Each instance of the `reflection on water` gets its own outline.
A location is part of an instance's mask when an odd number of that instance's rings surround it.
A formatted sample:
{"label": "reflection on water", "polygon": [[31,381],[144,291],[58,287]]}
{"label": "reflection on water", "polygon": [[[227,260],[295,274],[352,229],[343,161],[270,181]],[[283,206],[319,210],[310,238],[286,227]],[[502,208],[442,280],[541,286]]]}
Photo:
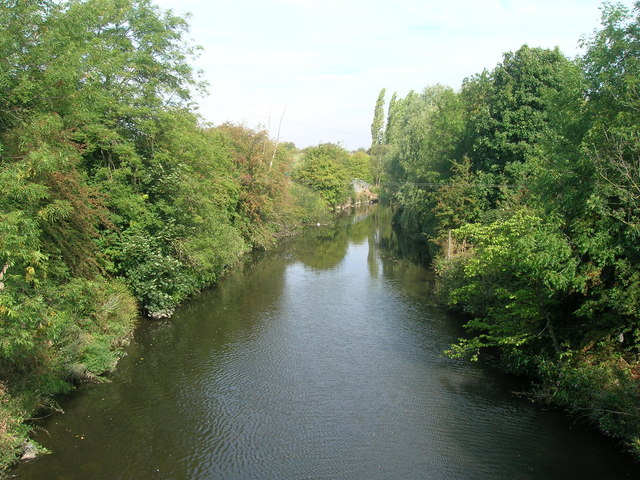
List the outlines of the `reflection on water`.
{"label": "reflection on water", "polygon": [[86,386],[62,403],[67,413],[44,422],[37,440],[55,451],[17,469],[19,479],[468,479],[634,478],[635,465],[595,434],[580,428],[558,413],[547,411],[509,393],[516,386],[511,379],[483,365],[448,359],[440,354],[460,333],[458,320],[431,305],[431,273],[389,247],[401,245],[392,232],[388,210],[378,208],[340,219],[337,226],[315,228],[277,251],[261,256],[179,310],[171,321],[144,323],[110,384]]}

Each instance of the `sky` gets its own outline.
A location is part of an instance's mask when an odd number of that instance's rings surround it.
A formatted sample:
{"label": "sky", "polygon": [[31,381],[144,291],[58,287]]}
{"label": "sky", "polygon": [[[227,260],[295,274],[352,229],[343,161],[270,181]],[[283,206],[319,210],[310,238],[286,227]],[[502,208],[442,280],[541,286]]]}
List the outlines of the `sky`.
{"label": "sky", "polygon": [[[274,140],[293,142],[299,149],[332,141],[351,151],[371,145],[371,126],[376,99],[381,89],[387,88],[387,102],[394,91],[402,98],[411,90],[418,91],[438,83],[459,89],[464,78],[497,66],[505,52],[517,50],[521,46],[552,48],[558,46],[566,56],[573,58],[580,53],[579,40],[592,34],[600,25],[601,0],[215,0],[154,0],[158,6],[181,16],[190,13],[188,39],[204,48],[195,63],[209,85],[207,96],[196,98],[200,114],[215,125],[225,122],[243,123],[252,128],[267,128]],[[631,0],[620,2],[631,7]]]}

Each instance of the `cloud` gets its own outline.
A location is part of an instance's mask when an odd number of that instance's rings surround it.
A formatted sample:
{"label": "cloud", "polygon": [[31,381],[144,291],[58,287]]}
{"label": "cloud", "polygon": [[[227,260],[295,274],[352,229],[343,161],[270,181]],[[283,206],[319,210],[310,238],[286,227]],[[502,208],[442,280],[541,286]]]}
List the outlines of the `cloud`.
{"label": "cloud", "polygon": [[201,113],[216,124],[226,120],[245,121],[250,125],[268,124],[271,111],[272,126],[286,108],[282,136],[303,147],[323,141],[341,142],[348,148],[368,147],[374,103],[381,88],[404,95],[411,89],[421,90],[427,85],[439,83],[458,88],[464,78],[496,65],[504,52],[514,50],[525,44],[550,48],[557,45],[568,56],[576,55],[579,38],[598,26],[600,0],[486,0],[427,1],[409,0],[384,1],[372,0],[272,0],[268,2],[255,0],[155,0],[161,8],[173,8],[177,14],[193,12],[191,36],[206,49],[198,62],[211,86],[211,95],[201,101]]}

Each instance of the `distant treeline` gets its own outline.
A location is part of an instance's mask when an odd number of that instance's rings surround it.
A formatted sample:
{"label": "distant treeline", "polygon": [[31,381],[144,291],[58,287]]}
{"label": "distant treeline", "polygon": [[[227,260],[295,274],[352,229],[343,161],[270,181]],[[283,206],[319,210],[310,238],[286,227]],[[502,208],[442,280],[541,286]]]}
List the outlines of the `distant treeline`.
{"label": "distant treeline", "polygon": [[299,152],[293,144],[274,141],[264,132],[228,123],[214,128],[203,124],[192,103],[192,94],[205,89],[190,65],[197,50],[185,42],[186,20],[156,8],[150,0],[11,0],[0,4],[0,472],[23,451],[29,428],[22,422],[38,409],[54,408],[49,395],[69,390],[76,381],[91,380],[112,369],[130,336],[139,313],[156,318],[169,317],[178,304],[215,281],[245,253],[255,248],[267,248],[304,225],[327,221],[331,208],[350,202],[350,179],[356,177],[371,181],[369,157],[364,151],[350,153],[335,145],[319,145]]}
{"label": "distant treeline", "polygon": [[443,302],[467,315],[468,336],[452,346],[449,355],[475,358],[483,352],[498,353],[504,368],[537,379],[539,397],[560,405],[593,422],[640,456],[640,1],[631,10],[619,4],[604,4],[601,27],[583,42],[584,54],[572,61],[558,50],[527,47],[506,54],[496,68],[468,77],[458,92],[438,84],[402,98],[392,95],[385,114],[385,89],[381,93],[375,109],[371,154],[389,200],[399,206],[396,221],[406,231],[424,239],[433,256],[438,279],[438,294]]}

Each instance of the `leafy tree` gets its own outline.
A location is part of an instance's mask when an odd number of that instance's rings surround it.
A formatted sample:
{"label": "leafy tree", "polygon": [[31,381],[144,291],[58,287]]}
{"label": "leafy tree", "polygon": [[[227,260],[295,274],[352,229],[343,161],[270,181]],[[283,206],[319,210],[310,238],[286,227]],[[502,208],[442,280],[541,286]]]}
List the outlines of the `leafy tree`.
{"label": "leafy tree", "polygon": [[394,143],[395,139],[393,135],[397,113],[397,108],[398,97],[396,92],[394,92],[390,100],[388,108],[386,125],[385,128],[385,134],[384,136],[386,144],[390,144]]}
{"label": "leafy tree", "polygon": [[492,184],[495,178],[482,172],[474,173],[471,168],[471,161],[465,155],[460,163],[452,161],[452,175],[449,180],[437,189],[436,198],[435,214],[440,232],[440,236],[444,235],[448,230],[458,228],[466,224],[478,222],[489,208],[489,201],[495,188]]}
{"label": "leafy tree", "polygon": [[372,166],[372,159],[364,150],[360,149],[350,154],[349,157],[347,166],[348,170],[348,175],[350,179],[360,179],[369,183],[373,183]]}
{"label": "leafy tree", "polygon": [[591,223],[586,218],[577,224],[597,232],[596,243],[593,234],[580,236],[582,249],[591,257],[600,282],[594,289],[601,295],[586,304],[581,311],[593,318],[595,311],[608,320],[609,327],[635,335],[636,341],[640,340],[639,324],[640,312],[640,279],[631,265],[636,265],[640,258],[639,240],[640,236],[640,169],[638,163],[640,152],[640,122],[635,114],[640,104],[637,94],[640,71],[639,51],[640,47],[640,3],[636,2],[632,11],[620,4],[603,6],[602,28],[584,42],[587,49],[583,62],[587,84],[586,116],[591,125],[581,144],[582,161],[591,168],[593,189],[587,201],[592,210]]}
{"label": "leafy tree", "polygon": [[[277,148],[262,133],[249,131],[239,133],[203,129],[190,107],[191,92],[202,88],[190,65],[196,50],[182,40],[188,26],[184,19],[158,9],[148,0],[79,0],[59,1],[0,2],[0,190],[0,347],[0,414],[16,415],[17,419],[0,418],[0,425],[11,425],[10,442],[0,441],[0,468],[6,465],[20,449],[23,431],[17,434],[20,412],[29,412],[43,400],[40,396],[67,390],[74,381],[91,379],[112,368],[129,336],[138,307],[149,316],[168,316],[183,299],[213,282],[249,248],[271,244],[274,236],[308,214],[298,208],[317,208],[318,197],[301,188],[292,193],[288,175],[292,153],[291,146]],[[247,156],[244,139],[260,139],[259,155]],[[292,205],[301,198],[308,202],[301,207]]]}
{"label": "leafy tree", "polygon": [[495,69],[466,78],[459,93],[436,87],[391,101],[385,135],[385,176],[390,198],[399,206],[395,220],[403,229],[427,239],[427,248],[437,254],[438,289],[445,301],[472,317],[467,323],[469,334],[448,353],[477,355],[484,347],[496,347],[504,367],[533,376],[542,382],[541,395],[587,417],[640,453],[637,386],[640,345],[640,276],[634,266],[640,262],[640,191],[638,97],[640,70],[640,1],[631,9],[618,4],[604,4],[602,28],[582,42],[587,54],[572,62],[558,51],[525,46],[506,54]]}
{"label": "leafy tree", "polygon": [[291,210],[295,201],[290,194],[291,181],[289,174],[292,166],[295,149],[291,144],[288,148],[270,140],[266,131],[254,131],[244,126],[226,123],[214,130],[221,134],[222,143],[229,148],[234,162],[235,172],[241,187],[239,202],[237,208],[243,223],[242,227],[245,238],[251,245],[264,248],[272,245],[277,235],[289,233],[293,225],[286,225],[289,221],[284,219],[284,213]]}
{"label": "leafy tree", "polygon": [[435,191],[438,185],[450,176],[450,166],[460,153],[459,145],[463,124],[462,107],[457,94],[450,88],[437,85],[426,89],[420,94],[413,92],[394,104],[395,114],[390,137],[394,138],[394,143],[389,145],[387,164],[387,176],[391,184],[389,190],[395,191],[395,199],[400,205],[399,221],[404,228],[422,235],[434,237],[437,229],[434,209],[436,202]]}
{"label": "leafy tree", "polygon": [[374,112],[374,116],[373,121],[371,126],[372,142],[372,147],[384,144],[384,114],[385,96],[386,90],[384,87],[380,92],[377,100]]}
{"label": "leafy tree", "polygon": [[489,75],[483,74],[466,83],[465,88],[469,92],[465,95],[469,103],[470,132],[474,132],[470,154],[475,168],[486,170],[496,169],[500,173],[509,162],[524,162],[534,151],[537,145],[550,131],[548,124],[548,109],[550,105],[545,101],[549,91],[559,91],[565,88],[565,79],[569,77],[567,71],[573,69],[573,63],[560,53],[557,48],[553,50],[529,47],[525,45],[515,52],[506,53],[502,62]]}
{"label": "leafy tree", "polygon": [[470,246],[472,254],[465,257],[458,286],[448,294],[451,304],[464,304],[467,311],[475,318],[466,324],[467,328],[478,333],[474,338],[463,340],[452,350],[457,353],[467,353],[471,350],[476,357],[477,350],[483,347],[500,345],[518,349],[531,342],[539,342],[543,334],[548,338],[555,354],[560,355],[560,347],[555,325],[560,319],[556,316],[565,297],[573,290],[582,288],[584,279],[577,273],[577,263],[568,240],[559,230],[555,222],[546,221],[526,211],[518,211],[508,218],[485,225],[467,224],[454,232],[460,242],[463,238]]}
{"label": "leafy tree", "polygon": [[314,190],[318,191],[329,205],[335,208],[343,203],[349,198],[350,190],[350,182],[348,166],[349,160],[348,152],[336,144],[323,144],[318,146],[306,149],[295,172],[296,180]]}

